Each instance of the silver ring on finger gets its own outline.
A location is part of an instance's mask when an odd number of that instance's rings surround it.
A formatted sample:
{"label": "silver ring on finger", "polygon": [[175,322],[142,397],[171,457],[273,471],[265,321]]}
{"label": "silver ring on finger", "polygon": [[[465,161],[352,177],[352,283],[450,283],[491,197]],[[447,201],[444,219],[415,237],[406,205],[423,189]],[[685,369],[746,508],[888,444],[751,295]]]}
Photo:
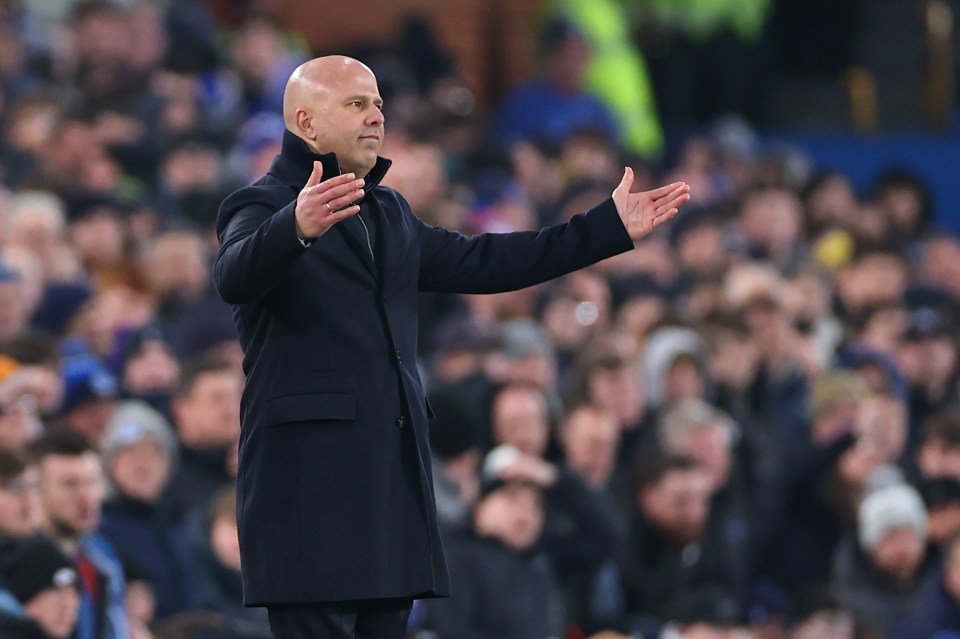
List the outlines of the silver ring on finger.
{"label": "silver ring on finger", "polygon": [[328,211],[328,212],[332,213],[333,211],[332,207],[331,207],[329,202],[328,201],[325,205]]}

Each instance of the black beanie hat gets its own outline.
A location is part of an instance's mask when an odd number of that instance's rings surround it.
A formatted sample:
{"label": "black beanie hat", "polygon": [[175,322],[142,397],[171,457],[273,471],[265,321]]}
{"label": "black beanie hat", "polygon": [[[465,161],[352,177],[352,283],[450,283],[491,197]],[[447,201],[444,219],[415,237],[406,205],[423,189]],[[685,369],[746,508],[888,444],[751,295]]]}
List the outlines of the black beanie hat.
{"label": "black beanie hat", "polygon": [[36,536],[28,539],[7,539],[0,546],[0,577],[8,590],[24,605],[28,603],[36,596],[46,590],[78,585],[78,577],[72,560],[62,553],[54,543],[41,536]]}
{"label": "black beanie hat", "polygon": [[436,415],[436,419],[430,424],[429,439],[431,449],[435,455],[441,459],[452,459],[472,449],[479,449],[482,445],[479,425],[476,417],[470,410],[466,402],[450,392],[440,392],[430,396],[430,404]]}

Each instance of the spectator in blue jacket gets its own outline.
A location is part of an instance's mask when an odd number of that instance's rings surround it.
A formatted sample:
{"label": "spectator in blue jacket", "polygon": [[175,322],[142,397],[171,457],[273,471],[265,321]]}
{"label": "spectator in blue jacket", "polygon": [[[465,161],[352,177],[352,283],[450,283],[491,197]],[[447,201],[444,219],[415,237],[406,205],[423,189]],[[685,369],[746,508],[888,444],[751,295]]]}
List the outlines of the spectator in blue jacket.
{"label": "spectator in blue jacket", "polygon": [[923,609],[908,620],[893,633],[892,639],[960,639],[960,536],[956,536],[950,545],[945,562],[940,575],[933,585],[932,593]]}
{"label": "spectator in blue jacket", "polygon": [[100,523],[105,487],[103,466],[96,449],[86,437],[74,431],[56,430],[43,435],[34,442],[31,448],[40,472],[41,514],[41,529],[75,564],[81,586],[81,599],[75,639],[128,639],[128,621],[124,607],[125,581],[121,563],[115,547],[96,531]]}
{"label": "spectator in blue jacket", "polygon": [[198,603],[191,570],[193,562],[186,532],[182,524],[167,520],[159,509],[160,498],[170,476],[176,447],[172,428],[159,413],[141,401],[130,401],[120,404],[107,426],[101,450],[106,470],[115,490],[104,505],[100,531],[114,543],[121,555],[140,572],[151,587],[156,606],[155,615],[157,619],[163,619],[178,612],[195,608]]}
{"label": "spectator in blue jacket", "polygon": [[542,68],[540,76],[516,88],[503,102],[496,119],[496,132],[506,147],[521,141],[542,138],[563,141],[579,130],[591,129],[601,132],[611,141],[616,137],[614,120],[606,106],[584,89],[584,79],[589,53],[589,45],[585,37],[573,24],[561,19],[555,19],[544,27],[539,43]]}

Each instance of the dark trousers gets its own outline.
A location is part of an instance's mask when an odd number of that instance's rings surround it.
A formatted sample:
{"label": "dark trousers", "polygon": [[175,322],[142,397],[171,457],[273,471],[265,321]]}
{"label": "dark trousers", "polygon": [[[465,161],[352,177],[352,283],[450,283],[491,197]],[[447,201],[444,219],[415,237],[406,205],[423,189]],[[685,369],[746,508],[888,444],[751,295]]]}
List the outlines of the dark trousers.
{"label": "dark trousers", "polygon": [[367,600],[333,603],[277,606],[268,607],[268,616],[271,629],[275,639],[403,639],[413,600],[405,599]]}

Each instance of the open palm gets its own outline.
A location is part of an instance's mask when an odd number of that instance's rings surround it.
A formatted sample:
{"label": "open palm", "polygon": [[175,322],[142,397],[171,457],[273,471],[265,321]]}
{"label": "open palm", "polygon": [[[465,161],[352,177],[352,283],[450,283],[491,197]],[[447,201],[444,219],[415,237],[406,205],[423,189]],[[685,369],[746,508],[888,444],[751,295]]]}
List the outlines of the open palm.
{"label": "open palm", "polygon": [[690,187],[684,182],[678,182],[649,191],[637,193],[630,192],[634,179],[633,169],[627,167],[620,183],[613,192],[612,197],[622,221],[632,239],[636,241],[649,234],[652,230],[673,218],[677,213],[681,205],[690,199]]}

